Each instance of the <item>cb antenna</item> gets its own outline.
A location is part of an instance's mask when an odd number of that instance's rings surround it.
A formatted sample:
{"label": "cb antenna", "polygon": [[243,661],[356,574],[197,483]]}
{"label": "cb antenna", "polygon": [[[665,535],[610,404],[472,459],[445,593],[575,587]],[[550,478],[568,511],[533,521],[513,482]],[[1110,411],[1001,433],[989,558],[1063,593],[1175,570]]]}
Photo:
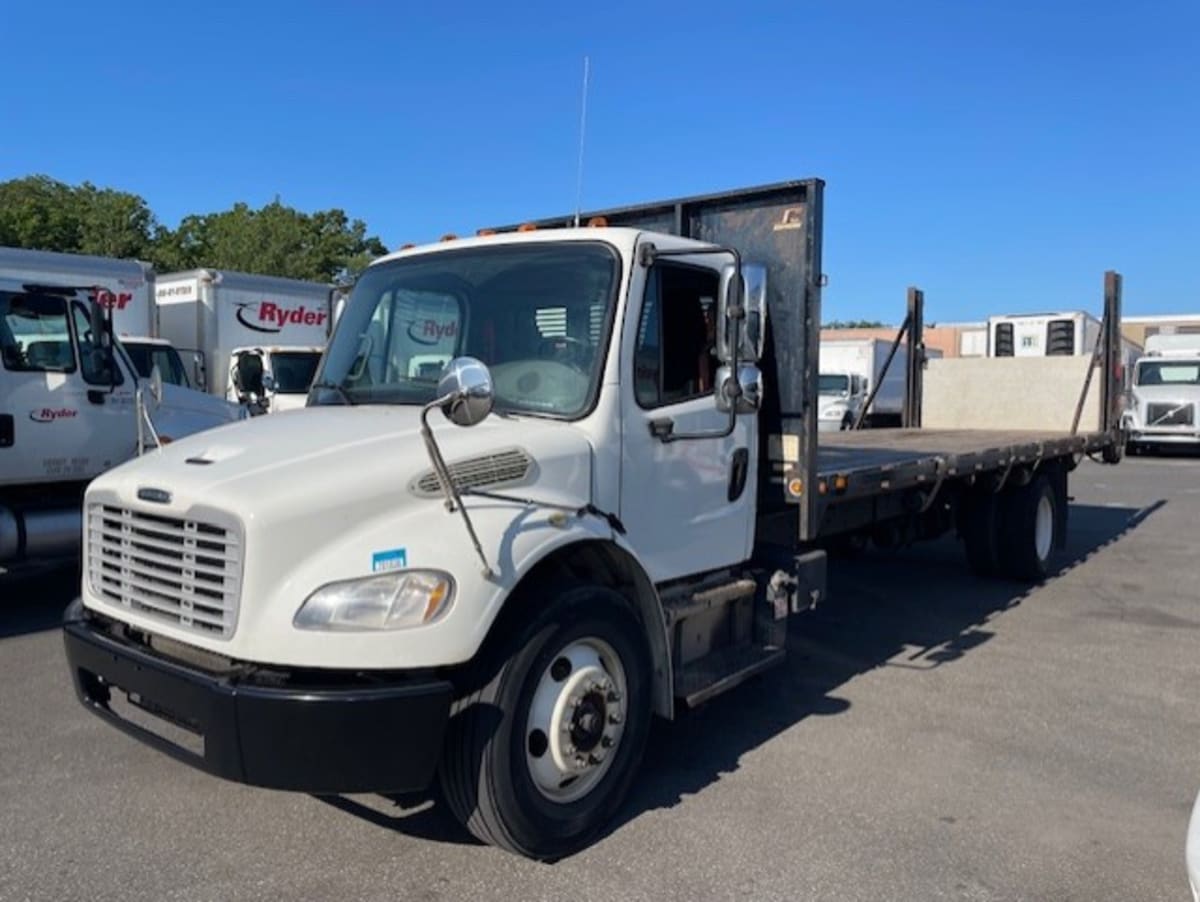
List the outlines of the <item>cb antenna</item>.
{"label": "cb antenna", "polygon": [[574,224],[577,229],[580,225],[583,183],[585,139],[586,129],[587,103],[590,71],[590,58],[585,55],[584,60],[579,143],[577,170],[577,185]]}

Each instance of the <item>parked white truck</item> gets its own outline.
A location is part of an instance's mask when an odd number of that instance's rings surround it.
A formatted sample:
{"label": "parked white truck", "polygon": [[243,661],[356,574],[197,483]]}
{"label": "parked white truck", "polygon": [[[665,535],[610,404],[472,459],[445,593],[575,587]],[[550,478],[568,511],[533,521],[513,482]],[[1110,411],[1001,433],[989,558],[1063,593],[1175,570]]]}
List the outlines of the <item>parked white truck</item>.
{"label": "parked white truck", "polygon": [[[862,418],[862,425],[868,428],[900,427],[905,403],[907,359],[907,348],[902,344],[891,354],[893,342],[882,339],[864,338],[822,340],[820,344],[818,395],[819,399],[818,428],[823,432],[847,430],[854,427],[868,402],[871,407]],[[941,357],[941,350],[925,349],[926,358]]]}
{"label": "parked white truck", "polygon": [[1136,364],[1130,398],[1123,415],[1123,423],[1127,436],[1126,448],[1132,453],[1151,448],[1200,448],[1200,418],[1196,415],[1200,407],[1200,336],[1187,334],[1160,334],[1149,336],[1146,341],[1145,354]]}
{"label": "parked white truck", "polygon": [[161,334],[179,348],[197,351],[203,365],[193,379],[216,395],[272,411],[289,410],[304,406],[313,377],[331,329],[334,289],[329,285],[273,277],[207,269],[160,275],[155,286]]}
{"label": "parked white truck", "polygon": [[1080,434],[1045,432],[859,431],[816,441],[823,182],[811,180],[612,211],[581,229],[556,220],[405,250],[376,261],[359,277],[329,345],[304,416],[264,417],[174,444],[102,476],[88,488],[82,596],[66,613],[64,635],[71,679],[82,704],[108,723],[209,773],[254,785],[316,793],[419,791],[439,774],[449,807],[477,837],[521,854],[552,859],[583,847],[610,821],[635,778],[653,715],[672,718],[678,704],[696,705],[783,660],[790,616],[813,605],[824,591],[824,539],[865,531],[906,542],[960,528],[975,568],[1031,581],[1047,575],[1052,548],[1065,540],[1068,473],[1081,455],[1115,442],[1115,408],[1106,400],[1105,428]]}
{"label": "parked white truck", "polygon": [[150,264],[141,261],[13,248],[0,248],[0,277],[24,284],[81,286],[81,290],[111,313],[114,331],[138,372],[144,378],[149,378],[153,367],[158,365],[163,382],[189,388],[186,366],[171,343],[159,337],[158,317],[155,301],[155,273]]}
{"label": "parked white truck", "polygon": [[245,417],[242,409],[199,392],[167,384],[147,393],[134,364],[112,332],[116,308],[96,305],[93,290],[0,279],[0,566],[71,555],[78,551],[81,532],[81,499],[88,480],[136,454],[143,445],[181,438],[197,431]]}

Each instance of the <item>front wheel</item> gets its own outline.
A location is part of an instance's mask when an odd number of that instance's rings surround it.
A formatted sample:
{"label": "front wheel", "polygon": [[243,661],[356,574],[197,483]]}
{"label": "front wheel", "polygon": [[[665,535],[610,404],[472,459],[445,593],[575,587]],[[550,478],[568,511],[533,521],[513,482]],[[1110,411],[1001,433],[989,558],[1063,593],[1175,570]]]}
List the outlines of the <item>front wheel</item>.
{"label": "front wheel", "polygon": [[446,798],[455,814],[478,839],[532,858],[558,858],[585,847],[613,816],[632,783],[644,749],[651,715],[650,654],[643,628],[624,596],[603,587],[579,586],[558,593],[531,621],[496,643],[467,681],[478,687],[459,698],[447,733],[441,775]]}

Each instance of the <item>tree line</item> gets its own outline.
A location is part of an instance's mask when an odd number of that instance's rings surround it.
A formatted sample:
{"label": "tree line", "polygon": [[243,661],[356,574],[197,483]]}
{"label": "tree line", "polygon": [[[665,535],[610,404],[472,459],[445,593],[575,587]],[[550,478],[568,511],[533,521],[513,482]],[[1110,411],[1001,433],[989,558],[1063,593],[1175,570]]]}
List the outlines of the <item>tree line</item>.
{"label": "tree line", "polygon": [[173,229],[161,224],[142,196],[89,183],[69,185],[42,174],[0,182],[0,246],[139,259],[152,263],[159,273],[206,267],[324,282],[350,280],[374,258],[388,251],[378,236],[368,235],[366,224],[335,208],[306,214],[276,200],[256,209],[239,202],[228,210],[188,215]]}

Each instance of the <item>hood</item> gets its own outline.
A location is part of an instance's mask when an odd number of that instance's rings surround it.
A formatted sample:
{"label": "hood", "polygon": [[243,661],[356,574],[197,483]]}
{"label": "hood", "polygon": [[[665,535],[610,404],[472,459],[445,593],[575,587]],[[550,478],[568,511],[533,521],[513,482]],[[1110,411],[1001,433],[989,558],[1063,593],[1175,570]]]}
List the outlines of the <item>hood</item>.
{"label": "hood", "polygon": [[1200,386],[1183,384],[1167,384],[1163,385],[1137,385],[1132,387],[1132,393],[1136,398],[1145,403],[1189,403],[1200,402]]}
{"label": "hood", "polygon": [[[229,511],[248,525],[330,517],[323,526],[335,528],[416,503],[441,503],[436,486],[430,491],[431,466],[419,430],[419,407],[364,405],[316,407],[258,417],[182,439],[110,471],[92,485],[133,498],[143,486],[170,492],[174,505],[202,505]],[[567,423],[492,416],[472,429],[455,426],[434,411],[429,419],[447,465],[471,468],[473,479],[499,465],[501,476],[522,453],[529,463],[520,477],[482,488],[524,495],[536,484],[538,498],[576,505],[591,501],[591,446],[581,432]]]}

